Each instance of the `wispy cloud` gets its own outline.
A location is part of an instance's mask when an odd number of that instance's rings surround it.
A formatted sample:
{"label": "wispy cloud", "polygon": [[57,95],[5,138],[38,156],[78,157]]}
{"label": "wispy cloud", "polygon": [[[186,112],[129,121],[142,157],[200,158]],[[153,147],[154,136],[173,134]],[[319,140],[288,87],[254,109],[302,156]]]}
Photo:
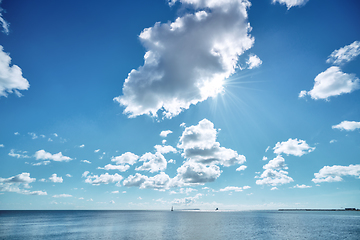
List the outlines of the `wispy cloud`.
{"label": "wispy cloud", "polygon": [[330,55],[326,61],[328,63],[336,64],[339,65],[348,62],[352,60],[360,54],[360,42],[358,41],[354,41],[352,44],[348,45],[345,46],[337,50],[334,50]]}
{"label": "wispy cloud", "polygon": [[285,4],[289,10],[291,7],[298,6],[302,6],[306,4],[309,0],[273,0],[273,3],[276,3],[277,2],[281,4]]}

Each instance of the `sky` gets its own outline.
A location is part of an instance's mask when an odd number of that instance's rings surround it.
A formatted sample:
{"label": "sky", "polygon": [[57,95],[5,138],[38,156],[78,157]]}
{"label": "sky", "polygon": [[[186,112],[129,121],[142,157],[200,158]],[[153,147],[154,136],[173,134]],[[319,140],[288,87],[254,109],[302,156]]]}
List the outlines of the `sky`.
{"label": "sky", "polygon": [[0,8],[0,209],[134,209],[157,210],[181,209],[224,210],[248,210],[290,208],[360,208],[360,72],[360,3],[356,0],[260,0],[173,0],[93,1],[1,0]]}

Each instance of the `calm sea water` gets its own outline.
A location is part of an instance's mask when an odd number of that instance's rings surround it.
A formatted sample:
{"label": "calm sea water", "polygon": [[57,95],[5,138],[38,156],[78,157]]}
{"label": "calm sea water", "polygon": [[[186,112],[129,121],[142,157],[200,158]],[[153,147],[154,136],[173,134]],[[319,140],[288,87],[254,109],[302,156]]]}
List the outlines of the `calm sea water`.
{"label": "calm sea water", "polygon": [[86,240],[101,239],[164,239],[168,240],[175,239],[294,239],[360,239],[360,212],[290,212],[266,211],[218,212],[181,211],[56,211],[0,211],[0,239],[24,239],[28,240],[35,239],[82,239]]}

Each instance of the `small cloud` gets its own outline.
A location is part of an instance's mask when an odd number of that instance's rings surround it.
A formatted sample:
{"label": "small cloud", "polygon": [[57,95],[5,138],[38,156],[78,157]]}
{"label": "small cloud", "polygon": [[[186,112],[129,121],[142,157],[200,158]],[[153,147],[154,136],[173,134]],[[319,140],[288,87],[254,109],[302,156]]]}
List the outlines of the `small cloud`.
{"label": "small cloud", "polygon": [[87,160],[83,160],[79,161],[82,162],[86,163],[91,164],[91,162]]}
{"label": "small cloud", "polygon": [[354,41],[352,44],[344,46],[345,47],[333,51],[326,61],[328,63],[339,65],[350,61],[352,60],[360,54],[360,42],[358,41]]}
{"label": "small cloud", "polygon": [[57,177],[57,174],[53,173],[55,174],[52,174],[51,178],[50,176],[49,179],[50,181],[56,183],[62,183],[63,182],[63,178],[61,177]]}
{"label": "small cloud", "polygon": [[48,138],[48,141],[50,142],[54,141],[50,138]]}
{"label": "small cloud", "polygon": [[268,146],[265,151],[266,153],[270,148],[270,146]]}
{"label": "small cloud", "polygon": [[318,173],[314,173],[315,178],[311,180],[315,183],[330,182],[338,182],[343,181],[342,177],[345,176],[352,176],[358,178],[360,178],[360,164],[356,164],[354,165],[350,164],[349,166],[342,166],[338,165],[328,166],[324,166]]}
{"label": "small cloud", "polygon": [[308,186],[304,184],[301,185],[297,184],[292,188],[301,188],[301,189],[306,188],[310,188],[313,186]]}
{"label": "small cloud", "polygon": [[265,161],[269,159],[265,156],[263,156],[262,160]]}
{"label": "small cloud", "polygon": [[274,149],[274,153],[279,154],[286,153],[284,154],[290,155],[299,156],[299,157],[303,155],[311,152],[315,150],[315,147],[311,147],[303,140],[293,139],[289,138],[286,142],[278,142],[273,149]]}
{"label": "small cloud", "polygon": [[51,160],[60,162],[64,161],[66,162],[72,160],[72,158],[65,156],[63,156],[61,152],[60,152],[56,154],[52,154],[43,150],[40,150],[36,152],[34,156],[35,156],[36,160]]}
{"label": "small cloud", "polygon": [[272,187],[271,190],[278,190],[278,188],[276,187]]}
{"label": "small cloud", "polygon": [[85,200],[84,199],[83,197],[81,197],[77,199],[81,200]]}
{"label": "small cloud", "polygon": [[338,66],[331,66],[326,70],[315,77],[314,82],[314,86],[312,90],[308,91],[304,90],[300,92],[299,97],[305,97],[306,95],[310,95],[312,99],[316,100],[321,99],[328,101],[330,97],[337,96],[348,93],[350,93],[360,88],[360,80],[353,74],[349,74],[342,72]]}
{"label": "small cloud", "polygon": [[167,135],[172,133],[172,131],[170,130],[165,130],[167,131],[162,131],[160,134],[161,137],[167,137]]}
{"label": "small cloud", "polygon": [[113,191],[110,193],[115,194],[119,193],[119,191]]}
{"label": "small cloud", "polygon": [[67,177],[71,178],[73,176],[69,174],[66,174],[66,178]]}
{"label": "small cloud", "polygon": [[100,151],[100,150],[101,149],[97,149],[93,151],[96,153]]}
{"label": "small cloud", "polygon": [[337,142],[337,140],[333,139],[334,140],[330,140],[330,142],[331,144]]}
{"label": "small cloud", "polygon": [[306,4],[309,0],[272,0],[273,2],[274,3],[279,2],[277,3],[284,4],[287,6],[288,10],[292,7],[297,6],[302,6]]}
{"label": "small cloud", "polygon": [[360,122],[350,121],[342,121],[340,124],[332,126],[332,129],[336,129],[349,131],[353,131],[357,129],[360,129]]}
{"label": "small cloud", "polygon": [[252,54],[249,57],[248,61],[245,63],[248,65],[248,69],[252,69],[260,66],[262,63],[261,59],[256,55]]}
{"label": "small cloud", "polygon": [[62,194],[58,195],[54,195],[51,197],[56,198],[61,198],[72,197],[72,195],[68,194]]}
{"label": "small cloud", "polygon": [[139,197],[136,199],[141,200],[142,200],[142,197]]}
{"label": "small cloud", "polygon": [[31,139],[36,139],[39,137],[35,134],[37,133],[29,132],[27,133],[33,138]]}
{"label": "small cloud", "polygon": [[113,204],[116,202],[113,200],[112,200],[108,203]]}
{"label": "small cloud", "polygon": [[14,135],[20,135],[20,133],[19,132],[15,132]]}
{"label": "small cloud", "polygon": [[40,137],[45,138],[46,136],[42,134],[41,133]]}
{"label": "small cloud", "polygon": [[125,191],[121,192],[124,194],[127,192]]}
{"label": "small cloud", "polygon": [[78,147],[80,148],[84,148],[86,146],[83,144]]}
{"label": "small cloud", "polygon": [[236,169],[236,171],[242,171],[246,169],[248,167],[244,165],[241,166]]}
{"label": "small cloud", "polygon": [[58,137],[58,134],[57,133],[53,133],[54,136],[57,137]]}

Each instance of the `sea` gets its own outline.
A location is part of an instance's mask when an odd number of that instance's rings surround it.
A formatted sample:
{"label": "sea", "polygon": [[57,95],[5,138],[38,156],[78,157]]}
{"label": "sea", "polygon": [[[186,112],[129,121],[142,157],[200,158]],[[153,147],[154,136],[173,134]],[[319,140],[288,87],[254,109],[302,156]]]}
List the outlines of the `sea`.
{"label": "sea", "polygon": [[64,239],[89,240],[102,239],[106,240],[111,239],[154,239],[159,240],[204,239],[208,240],[215,239],[274,239],[278,240],[285,239],[293,240],[298,239],[360,239],[360,211],[247,211],[135,211],[112,211],[78,211],[74,210],[66,211],[0,211],[0,239],[18,240]]}

